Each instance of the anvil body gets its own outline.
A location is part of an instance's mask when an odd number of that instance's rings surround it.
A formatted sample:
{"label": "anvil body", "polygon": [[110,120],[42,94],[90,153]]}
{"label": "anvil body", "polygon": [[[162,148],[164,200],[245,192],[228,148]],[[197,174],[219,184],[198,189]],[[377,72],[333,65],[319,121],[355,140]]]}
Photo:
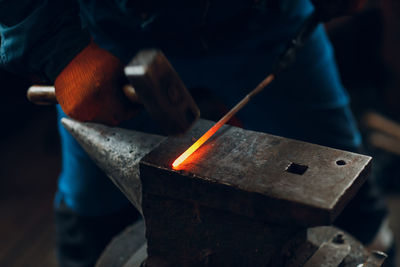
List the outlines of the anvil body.
{"label": "anvil body", "polygon": [[[371,165],[371,158],[367,156],[229,126],[225,126],[211,139],[176,170],[171,165],[178,155],[213,124],[209,121],[201,120],[182,138],[167,138],[92,124],[82,124],[65,119],[65,125],[99,165],[134,204],[143,211],[146,228],[148,266],[288,266],[288,255],[295,252],[307,238],[307,227],[331,224],[355,194],[366,178]],[[316,251],[308,250],[309,256]]]}

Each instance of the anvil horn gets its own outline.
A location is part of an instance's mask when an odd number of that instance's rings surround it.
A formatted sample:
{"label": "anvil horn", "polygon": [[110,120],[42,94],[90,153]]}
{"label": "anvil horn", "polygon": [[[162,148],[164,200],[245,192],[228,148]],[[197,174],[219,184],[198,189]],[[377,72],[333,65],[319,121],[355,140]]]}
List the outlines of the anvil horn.
{"label": "anvil horn", "polygon": [[93,160],[125,195],[140,212],[142,212],[142,207],[141,203],[142,195],[142,189],[139,174],[139,161],[148,153],[160,144],[166,137],[136,131],[104,126],[104,125],[93,123],[83,123],[67,118],[63,118],[61,122],[65,128],[69,131]]}

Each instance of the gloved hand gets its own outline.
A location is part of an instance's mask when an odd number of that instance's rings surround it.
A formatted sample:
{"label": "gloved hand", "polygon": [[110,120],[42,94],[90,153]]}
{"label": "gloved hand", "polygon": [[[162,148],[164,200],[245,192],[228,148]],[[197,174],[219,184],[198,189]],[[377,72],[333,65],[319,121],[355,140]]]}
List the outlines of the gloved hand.
{"label": "gloved hand", "polygon": [[132,103],[125,97],[122,90],[122,86],[127,83],[123,71],[123,66],[120,60],[105,50],[100,48],[92,41],[88,46],[83,49],[62,71],[57,77],[54,84],[55,88],[56,97],[64,112],[69,116],[80,121],[88,121],[102,123],[110,125],[115,125],[134,116],[138,112],[139,106]]}
{"label": "gloved hand", "polygon": [[313,3],[322,21],[327,21],[333,18],[346,15],[350,15],[354,13],[362,8],[366,2],[366,0],[312,0]]}

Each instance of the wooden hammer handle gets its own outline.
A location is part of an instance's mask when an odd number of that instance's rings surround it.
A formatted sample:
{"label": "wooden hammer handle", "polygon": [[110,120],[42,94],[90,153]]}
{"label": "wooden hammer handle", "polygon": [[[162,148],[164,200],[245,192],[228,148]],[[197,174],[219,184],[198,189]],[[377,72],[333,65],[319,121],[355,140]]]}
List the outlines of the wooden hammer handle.
{"label": "wooden hammer handle", "polygon": [[[55,95],[55,90],[54,86],[33,85],[28,89],[27,94],[27,98],[32,102],[39,105],[50,105],[57,104],[58,102]],[[135,90],[131,85],[125,85],[122,89],[125,95],[128,99],[134,103],[139,103],[139,100]]]}
{"label": "wooden hammer handle", "polygon": [[27,98],[32,102],[39,105],[47,105],[58,104],[57,100],[55,96],[55,89],[53,86],[49,86],[33,85],[28,89],[27,94]]}

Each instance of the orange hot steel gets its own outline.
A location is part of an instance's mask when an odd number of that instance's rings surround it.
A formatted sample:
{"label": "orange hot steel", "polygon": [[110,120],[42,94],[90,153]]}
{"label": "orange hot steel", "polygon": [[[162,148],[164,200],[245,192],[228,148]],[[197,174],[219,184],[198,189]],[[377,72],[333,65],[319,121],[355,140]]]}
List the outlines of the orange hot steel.
{"label": "orange hot steel", "polygon": [[173,162],[172,167],[175,169],[191,155],[202,145],[213,135],[228,121],[244,106],[250,101],[252,97],[253,97],[260,92],[269,84],[275,79],[275,75],[271,74],[265,78],[260,84],[248,94],[235,106],[224,116],[215,124],[204,134],[193,144],[182,154]]}

